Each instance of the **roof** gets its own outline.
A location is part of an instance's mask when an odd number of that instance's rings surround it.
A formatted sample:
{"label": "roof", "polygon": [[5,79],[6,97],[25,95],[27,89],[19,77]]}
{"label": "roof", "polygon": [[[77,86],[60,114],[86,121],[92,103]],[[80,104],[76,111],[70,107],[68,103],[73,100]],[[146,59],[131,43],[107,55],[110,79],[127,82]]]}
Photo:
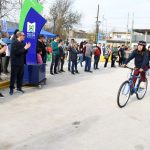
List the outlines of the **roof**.
{"label": "roof", "polygon": [[145,34],[147,32],[149,35],[150,33],[150,29],[133,29],[133,33],[134,32]]}
{"label": "roof", "polygon": [[112,34],[131,34],[130,32],[126,33],[128,32],[122,31],[121,32],[119,31],[120,32],[114,31],[116,32],[112,32]]}
{"label": "roof", "polygon": [[125,42],[130,43],[130,40],[125,41],[127,40],[115,40],[111,39],[106,41],[109,43],[127,43]]}

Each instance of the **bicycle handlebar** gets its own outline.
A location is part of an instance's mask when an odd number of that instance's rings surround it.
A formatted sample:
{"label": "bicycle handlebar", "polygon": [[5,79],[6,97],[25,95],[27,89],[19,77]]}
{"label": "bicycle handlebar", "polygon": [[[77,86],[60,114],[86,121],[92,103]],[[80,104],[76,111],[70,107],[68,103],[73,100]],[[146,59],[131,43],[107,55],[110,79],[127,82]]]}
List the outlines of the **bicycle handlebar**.
{"label": "bicycle handlebar", "polygon": [[[131,70],[132,71],[133,71],[139,68],[133,68],[126,66],[123,68],[127,68]],[[147,71],[142,71],[145,72]]]}

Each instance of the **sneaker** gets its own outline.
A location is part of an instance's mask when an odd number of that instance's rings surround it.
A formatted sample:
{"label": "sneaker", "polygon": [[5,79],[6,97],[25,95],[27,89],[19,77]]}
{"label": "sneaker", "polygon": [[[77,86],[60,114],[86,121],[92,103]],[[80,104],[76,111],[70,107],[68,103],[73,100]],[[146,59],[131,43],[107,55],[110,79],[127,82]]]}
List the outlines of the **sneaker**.
{"label": "sneaker", "polygon": [[5,98],[3,94],[1,93],[0,92],[0,97],[1,99]]}
{"label": "sneaker", "polygon": [[76,71],[77,74],[80,74],[78,73],[80,72]]}
{"label": "sneaker", "polygon": [[25,92],[21,89],[17,89],[17,92],[24,94]]}
{"label": "sneaker", "polygon": [[93,71],[88,71],[89,73],[93,73]]}
{"label": "sneaker", "polygon": [[54,72],[54,74],[58,74],[58,72]]}
{"label": "sneaker", "polygon": [[145,82],[141,82],[140,85],[140,89],[145,89]]}
{"label": "sneaker", "polygon": [[51,72],[50,74],[53,75],[55,74]]}
{"label": "sneaker", "polygon": [[66,72],[63,70],[61,70],[61,72]]}

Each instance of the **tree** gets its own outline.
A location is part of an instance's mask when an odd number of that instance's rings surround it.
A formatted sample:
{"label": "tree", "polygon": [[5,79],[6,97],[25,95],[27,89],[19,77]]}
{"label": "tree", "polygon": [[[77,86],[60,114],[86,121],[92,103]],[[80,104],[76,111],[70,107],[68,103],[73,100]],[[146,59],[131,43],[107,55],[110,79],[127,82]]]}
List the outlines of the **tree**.
{"label": "tree", "polygon": [[68,32],[71,28],[72,30],[73,26],[79,24],[81,18],[81,14],[79,12],[75,11],[72,10],[73,5],[73,1],[71,0],[57,0],[51,5],[50,10],[50,15],[49,20],[52,21],[53,25],[53,33],[62,34],[63,34],[64,30],[66,33],[66,31]]}
{"label": "tree", "polygon": [[4,18],[2,17],[7,17],[11,16],[12,11],[16,10],[17,8],[18,10],[19,2],[16,0],[11,1],[9,0],[0,0],[0,19]]}

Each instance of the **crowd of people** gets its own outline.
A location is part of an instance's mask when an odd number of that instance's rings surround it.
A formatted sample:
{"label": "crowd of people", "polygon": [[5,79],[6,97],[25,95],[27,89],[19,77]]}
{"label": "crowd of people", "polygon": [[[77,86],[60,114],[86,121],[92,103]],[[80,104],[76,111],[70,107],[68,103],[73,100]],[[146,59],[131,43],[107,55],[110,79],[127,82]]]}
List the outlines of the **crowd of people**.
{"label": "crowd of people", "polygon": [[[39,35],[36,52],[37,52],[37,64],[47,63],[48,57],[52,56],[51,57],[50,72],[51,75],[57,75],[58,73],[62,73],[68,71],[63,68],[66,61],[68,66],[67,68],[72,75],[79,74],[79,69],[78,71],[79,65],[84,68],[85,73],[93,73],[93,70],[99,69],[99,63],[102,56],[105,62],[104,63],[104,68],[107,68],[109,60],[111,63],[111,67],[117,67],[116,62],[118,62],[118,66],[122,67],[121,66],[128,63],[131,59],[135,58],[135,66],[141,69],[141,68],[144,63],[143,71],[147,67],[150,65],[148,64],[150,57],[150,45],[147,52],[146,48],[146,44],[142,44],[145,42],[139,42],[137,49],[132,52],[131,48],[123,45],[116,47],[110,45],[100,44],[102,43],[95,44],[91,41],[82,41],[81,43],[77,43],[74,39],[64,41],[57,35],[53,41],[48,39],[43,35]],[[10,90],[9,94],[12,95],[14,94],[15,84],[16,82],[17,90],[18,92],[25,93],[22,89],[24,69],[24,65],[26,62],[26,55],[32,43],[24,43],[25,35],[22,31],[16,30],[12,36],[10,37],[7,32],[0,32],[0,73],[9,74],[10,71]],[[140,45],[144,47],[141,51],[143,52],[138,51]],[[8,70],[9,60],[11,60],[10,63],[10,70]],[[5,62],[1,62],[3,57],[5,57]],[[0,98],[4,97],[0,92]],[[92,64],[92,59],[94,61]],[[83,66],[83,61],[85,63]],[[92,66],[93,63],[93,68]]]}

